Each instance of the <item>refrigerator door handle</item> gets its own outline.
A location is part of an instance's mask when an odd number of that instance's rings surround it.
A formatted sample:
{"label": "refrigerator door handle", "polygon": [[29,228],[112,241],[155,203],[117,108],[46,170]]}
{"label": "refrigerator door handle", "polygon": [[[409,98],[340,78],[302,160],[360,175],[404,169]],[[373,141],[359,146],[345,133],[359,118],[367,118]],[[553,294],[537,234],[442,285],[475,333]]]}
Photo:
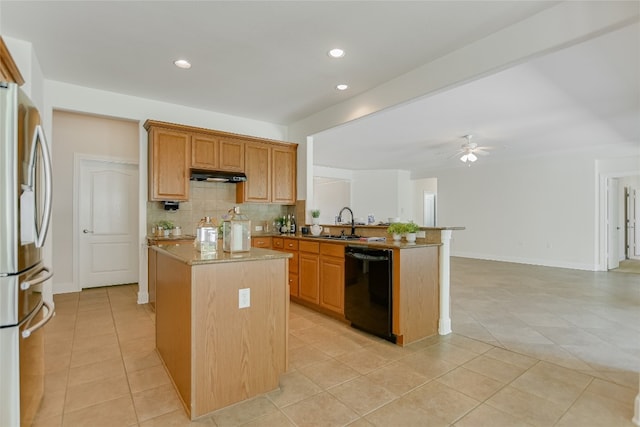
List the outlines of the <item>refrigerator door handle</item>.
{"label": "refrigerator door handle", "polygon": [[28,280],[21,283],[20,286],[21,290],[28,290],[32,286],[37,285],[46,281],[50,279],[53,275],[49,268],[43,266],[36,274],[40,275],[38,274],[45,272],[48,274],[42,275],[32,280]]}
{"label": "refrigerator door handle", "polygon": [[[24,329],[21,333],[22,338],[26,339],[26,338],[30,337],[32,333],[36,331],[42,327],[51,320],[55,313],[53,306],[49,303],[45,301],[41,301],[38,307],[33,313],[31,317],[28,321],[30,327]],[[37,323],[31,327],[30,323],[33,318],[42,308],[43,307],[47,308],[47,313],[44,318]]]}
{"label": "refrigerator door handle", "polygon": [[[45,188],[42,221],[39,228],[36,226],[36,231],[35,247],[43,247],[49,226],[52,204],[52,169],[51,158],[48,146],[41,124],[37,125],[34,133],[30,156],[29,167],[31,171],[28,178],[28,186],[31,191],[34,187],[34,172],[36,165],[36,159],[37,147],[40,146],[42,151],[44,172],[44,184]],[[37,217],[33,219],[37,222]]]}

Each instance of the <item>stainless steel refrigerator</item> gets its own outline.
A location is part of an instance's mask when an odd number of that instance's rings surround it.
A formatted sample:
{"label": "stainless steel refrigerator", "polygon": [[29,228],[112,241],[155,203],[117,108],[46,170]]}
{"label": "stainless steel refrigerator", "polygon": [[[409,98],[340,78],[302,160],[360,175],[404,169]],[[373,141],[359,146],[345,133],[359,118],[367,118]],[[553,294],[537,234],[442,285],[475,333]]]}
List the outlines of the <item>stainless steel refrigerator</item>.
{"label": "stainless steel refrigerator", "polygon": [[52,277],[52,271],[42,262],[42,251],[50,221],[52,188],[51,156],[44,135],[38,111],[29,99],[15,83],[0,82],[0,426],[18,426],[31,424],[40,404],[44,386],[44,339],[41,327],[55,315],[52,305],[44,301],[42,291],[44,283]]}

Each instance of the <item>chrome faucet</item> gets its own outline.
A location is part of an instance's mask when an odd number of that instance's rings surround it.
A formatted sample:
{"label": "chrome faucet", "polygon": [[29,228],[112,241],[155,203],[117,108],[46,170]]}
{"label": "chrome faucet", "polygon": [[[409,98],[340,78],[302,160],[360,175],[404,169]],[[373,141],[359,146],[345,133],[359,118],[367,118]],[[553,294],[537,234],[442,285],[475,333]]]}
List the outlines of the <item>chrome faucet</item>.
{"label": "chrome faucet", "polygon": [[351,235],[355,235],[355,225],[354,216],[352,210],[348,207],[343,207],[340,211],[337,218],[338,222],[338,223],[342,223],[342,213],[346,210],[350,213],[351,217]]}

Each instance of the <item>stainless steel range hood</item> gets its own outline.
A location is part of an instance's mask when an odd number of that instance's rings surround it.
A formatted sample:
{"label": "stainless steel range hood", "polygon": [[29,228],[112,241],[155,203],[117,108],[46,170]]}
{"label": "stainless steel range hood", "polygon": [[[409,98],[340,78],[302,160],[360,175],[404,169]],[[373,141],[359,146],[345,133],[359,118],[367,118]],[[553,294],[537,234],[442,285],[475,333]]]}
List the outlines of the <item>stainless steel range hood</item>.
{"label": "stainless steel range hood", "polygon": [[222,182],[227,183],[235,183],[244,182],[248,180],[245,174],[241,172],[210,171],[200,170],[192,170],[190,179],[193,181]]}

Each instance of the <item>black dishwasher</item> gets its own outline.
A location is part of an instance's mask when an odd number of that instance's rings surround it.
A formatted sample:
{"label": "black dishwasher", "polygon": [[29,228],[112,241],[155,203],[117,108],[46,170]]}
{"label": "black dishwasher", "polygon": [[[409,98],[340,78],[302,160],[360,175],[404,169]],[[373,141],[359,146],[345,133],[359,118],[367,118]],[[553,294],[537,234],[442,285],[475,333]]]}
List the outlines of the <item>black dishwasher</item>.
{"label": "black dishwasher", "polygon": [[388,249],[378,249],[362,246],[347,246],[345,250],[345,318],[350,321],[352,326],[395,343],[396,339],[392,332],[392,280],[393,274],[392,265],[393,251]]}

